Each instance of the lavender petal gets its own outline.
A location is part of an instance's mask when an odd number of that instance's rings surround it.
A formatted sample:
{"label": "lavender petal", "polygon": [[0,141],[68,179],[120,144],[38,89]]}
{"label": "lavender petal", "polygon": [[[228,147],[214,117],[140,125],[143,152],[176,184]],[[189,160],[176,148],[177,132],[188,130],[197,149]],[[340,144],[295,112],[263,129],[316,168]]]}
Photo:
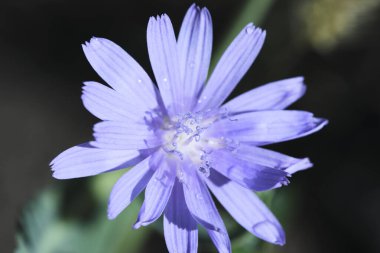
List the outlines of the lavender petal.
{"label": "lavender petal", "polygon": [[113,219],[117,217],[141,192],[146,186],[154,173],[154,169],[157,164],[151,164],[152,156],[150,156],[145,159],[139,163],[127,172],[117,181],[112,190],[110,195],[108,207],[108,218]]}
{"label": "lavender petal", "polygon": [[157,16],[157,18],[151,17],[148,24],[147,33],[147,42],[150,61],[162,99],[166,108],[169,113],[175,114],[179,113],[184,105],[183,96],[182,98],[183,91],[181,88],[181,80],[179,68],[179,59],[177,51],[177,44],[173,28],[169,18],[165,13],[161,16]]}
{"label": "lavender petal", "polygon": [[116,44],[104,38],[93,38],[88,42],[82,46],[85,54],[90,64],[95,70],[113,89],[129,98],[135,104],[139,107],[156,108],[158,107],[156,96],[156,89],[150,78],[142,68],[132,57]]}
{"label": "lavender petal", "polygon": [[76,178],[90,176],[98,174],[112,170],[125,168],[134,164],[141,160],[140,153],[135,150],[107,150],[95,148],[86,143],[81,145],[75,146],[63,152],[59,155],[50,163],[53,171],[53,177],[60,179]]}
{"label": "lavender petal", "polygon": [[223,108],[226,108],[231,114],[235,114],[247,112],[269,110],[279,110],[284,109],[304,95],[306,88],[303,82],[303,77],[295,77],[274,82],[267,84],[251,90],[242,94],[223,105]]}
{"label": "lavender petal", "polygon": [[209,188],[223,206],[240,225],[256,236],[271,243],[281,245],[285,245],[285,234],[279,222],[271,212],[259,198],[251,191],[229,180],[220,174],[215,172],[214,171],[207,182]]}
{"label": "lavender petal", "polygon": [[169,166],[166,161],[162,161],[151,179],[148,184],[145,191],[145,197],[143,205],[138,216],[138,218],[134,226],[135,230],[141,226],[146,226],[152,223],[158,219],[161,215],[166,206],[171,195],[173,186],[175,181],[175,174]]}
{"label": "lavender petal", "polygon": [[181,75],[183,81],[181,86],[183,99],[186,104],[184,110],[189,110],[192,105],[197,101],[197,97],[206,80],[210,62],[212,47],[212,23],[210,14],[206,8],[201,9],[197,6],[194,3],[189,9],[186,14],[181,27],[178,39],[178,46],[179,60]]}
{"label": "lavender petal", "polygon": [[200,179],[193,167],[188,169],[187,174],[188,172],[187,182],[183,184],[185,200],[190,212],[195,220],[204,227],[207,231],[211,239],[219,252],[231,252],[231,248],[230,241],[227,231],[215,205],[209,192],[202,179]]}
{"label": "lavender petal", "polygon": [[288,156],[277,152],[262,148],[250,145],[240,144],[237,150],[232,154],[236,157],[240,159],[256,165],[265,166],[270,168],[282,170],[288,173],[288,174],[292,174],[298,171],[308,169],[314,165],[306,158],[301,159]]}
{"label": "lavender petal", "polygon": [[287,176],[289,174],[284,171],[264,166],[239,159],[227,151],[218,150],[209,155],[212,160],[212,167],[220,173],[232,180],[247,188],[257,191],[263,191],[271,189],[278,186],[278,184],[288,183]]}
{"label": "lavender petal", "polygon": [[135,103],[129,95],[128,100],[120,93],[99,83],[95,82],[84,82],[83,92],[82,99],[83,103],[87,110],[91,112],[95,116],[102,120],[117,120],[115,121],[127,120],[142,121],[144,113],[148,110],[147,106],[140,107]]}
{"label": "lavender petal", "polygon": [[229,95],[253,63],[259,52],[264,42],[265,36],[266,33],[259,28],[254,27],[253,24],[248,24],[239,34],[230,45],[222,56],[206,85],[199,98],[196,110],[214,109],[221,105],[223,102]]}
{"label": "lavender petal", "polygon": [[258,146],[263,145],[291,140],[311,134],[319,130],[329,122],[324,119],[314,117],[312,113],[301,111],[281,110],[283,111],[264,111],[245,113],[234,115],[232,120],[229,118],[224,119],[217,122],[211,127],[210,132],[216,136],[224,136],[242,142]]}
{"label": "lavender petal", "polygon": [[132,121],[102,121],[104,122],[97,123],[94,127],[94,133],[95,141],[91,141],[91,145],[99,148],[110,149],[124,149],[128,150],[139,149],[147,149],[156,147],[160,145],[162,141],[159,134],[155,133],[148,125],[141,123],[136,123]]}
{"label": "lavender petal", "polygon": [[188,253],[196,253],[198,246],[198,233],[197,224],[191,215],[188,209],[184,200],[184,195],[182,185],[177,181],[176,181],[173,188],[172,193],[166,208],[164,216],[164,232],[166,244],[168,249],[170,253],[175,253],[179,252]]}

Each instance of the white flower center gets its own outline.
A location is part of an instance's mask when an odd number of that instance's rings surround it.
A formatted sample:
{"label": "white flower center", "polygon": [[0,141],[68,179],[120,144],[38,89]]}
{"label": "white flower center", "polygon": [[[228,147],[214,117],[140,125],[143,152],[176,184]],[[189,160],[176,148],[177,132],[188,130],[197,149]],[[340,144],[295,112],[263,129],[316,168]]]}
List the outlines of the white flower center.
{"label": "white flower center", "polygon": [[188,160],[197,166],[200,172],[206,176],[210,175],[210,165],[211,161],[207,158],[214,148],[215,149],[221,148],[223,144],[220,139],[208,137],[205,133],[206,129],[219,118],[215,116],[205,116],[205,114],[197,113],[187,113],[182,115],[178,115],[165,122],[163,127],[165,131],[163,136],[164,142],[163,148],[172,158],[183,160]]}

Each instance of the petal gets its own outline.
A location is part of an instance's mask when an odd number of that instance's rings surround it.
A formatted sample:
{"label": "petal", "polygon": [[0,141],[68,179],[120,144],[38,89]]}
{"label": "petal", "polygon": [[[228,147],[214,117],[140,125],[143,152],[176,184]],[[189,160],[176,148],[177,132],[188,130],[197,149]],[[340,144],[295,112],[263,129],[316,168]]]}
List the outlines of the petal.
{"label": "petal", "polygon": [[223,104],[223,108],[227,108],[227,111],[233,114],[256,111],[269,110],[279,110],[284,109],[304,95],[306,88],[303,82],[303,77],[296,77],[270,83],[251,90],[233,99],[224,105]]}
{"label": "petal", "polygon": [[188,96],[183,99],[187,103],[186,111],[196,102],[199,92],[205,83],[207,76],[210,62],[212,47],[212,23],[210,14],[206,8],[201,9],[197,6],[194,3],[189,9],[186,14],[181,27],[178,39],[178,48],[180,71],[183,82],[181,82],[182,86],[182,94]]}
{"label": "petal", "polygon": [[156,108],[158,105],[156,97],[157,95],[157,91],[150,78],[142,68],[132,57],[116,44],[104,38],[92,38],[89,43],[82,46],[86,56],[91,65],[100,76],[114,89],[125,96],[134,103],[140,107]]}
{"label": "petal", "polygon": [[54,159],[51,163],[52,170],[54,171],[53,176],[58,179],[63,179],[76,178],[90,176],[105,172],[112,170],[126,168],[139,162],[142,158],[141,154],[135,150],[108,150],[95,148],[86,143],[71,148],[63,152]]}
{"label": "petal", "polygon": [[[211,162],[211,166],[220,173],[232,180],[247,188],[257,191],[262,191],[271,189],[279,185],[286,184],[290,181],[285,177],[289,174],[284,171],[264,166],[239,159],[230,152],[221,150],[215,150],[208,156]],[[238,149],[236,153],[239,153]]]}
{"label": "petal", "polygon": [[112,190],[110,196],[108,207],[108,218],[113,219],[117,217],[141,192],[145,188],[152,176],[157,163],[153,159],[155,155],[153,155],[148,157],[139,163],[127,172],[117,181]]}
{"label": "petal", "polygon": [[232,91],[252,64],[260,51],[264,41],[266,33],[259,28],[254,27],[253,24],[248,24],[234,40],[224,53],[217,65],[200,96],[198,102],[196,109],[198,110],[213,109],[219,107]]}
{"label": "petal", "polygon": [[189,212],[184,200],[184,196],[182,186],[178,181],[176,181],[173,188],[171,196],[166,208],[164,216],[164,232],[166,244],[169,251],[171,253],[181,252],[186,253],[196,253],[198,246],[198,233],[197,224]]}
{"label": "petal", "polygon": [[162,161],[152,178],[149,182],[146,188],[145,193],[145,197],[144,201],[143,206],[140,211],[138,218],[134,226],[135,230],[141,226],[146,226],[152,223],[158,219],[161,215],[166,206],[171,195],[173,186],[175,181],[175,174],[164,159]]}
{"label": "petal", "polygon": [[139,108],[137,102],[132,100],[134,98],[129,96],[127,100],[121,93],[120,93],[99,83],[95,82],[84,82],[85,86],[83,88],[83,92],[82,99],[85,107],[89,111],[95,116],[102,120],[114,120],[118,121],[128,119],[137,121],[142,119],[145,113],[149,109],[145,106]]}
{"label": "petal", "polygon": [[177,44],[173,28],[169,18],[165,13],[160,17],[159,15],[157,18],[151,17],[148,24],[147,33],[147,41],[149,56],[153,71],[164,103],[168,111],[175,114],[179,112],[184,103],[182,95],[183,95],[183,90],[181,90],[181,81],[179,67],[179,63],[177,51]]}
{"label": "petal", "polygon": [[240,144],[236,151],[233,154],[234,156],[247,162],[271,168],[276,169],[282,170],[290,174],[292,174],[298,171],[307,169],[313,166],[313,165],[308,158],[299,159],[288,156],[277,152],[254,146],[242,144]]}
{"label": "petal", "polygon": [[195,220],[204,227],[207,231],[211,239],[219,252],[231,252],[231,248],[230,241],[227,231],[213,201],[211,196],[202,179],[200,179],[196,172],[193,168],[189,168],[186,173],[189,174],[187,178],[186,183],[183,184],[185,200],[190,212]]}
{"label": "petal", "polygon": [[234,139],[238,141],[252,144],[257,146],[280,142],[298,138],[311,134],[319,130],[329,122],[327,120],[313,117],[312,113],[301,111],[293,111],[288,110],[284,111],[263,111],[246,113],[235,115],[231,118],[226,118],[215,123],[209,131],[214,135],[222,136]]}
{"label": "petal", "polygon": [[260,238],[274,244],[285,245],[285,235],[283,229],[275,217],[260,199],[253,193],[249,190],[231,181],[214,171],[207,181],[207,185],[219,201],[237,222],[251,233]]}
{"label": "petal", "polygon": [[147,149],[156,147],[160,145],[161,141],[160,134],[154,132],[149,125],[138,123],[131,121],[104,121],[99,123],[95,124],[94,129],[94,133],[95,141],[91,142],[91,145],[101,148],[116,149],[128,149],[126,150],[135,149]]}
{"label": "petal", "polygon": [[313,165],[308,158],[305,158],[301,159],[296,163],[285,169],[286,172],[290,174],[293,174],[299,171],[305,170],[311,168]]}

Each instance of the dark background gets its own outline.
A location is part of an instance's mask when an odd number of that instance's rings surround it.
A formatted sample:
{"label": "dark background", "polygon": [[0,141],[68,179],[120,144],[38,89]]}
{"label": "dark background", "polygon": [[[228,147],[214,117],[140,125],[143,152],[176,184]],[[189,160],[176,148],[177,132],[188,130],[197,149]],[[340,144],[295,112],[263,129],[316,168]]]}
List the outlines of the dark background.
{"label": "dark background", "polygon": [[[354,27],[351,35],[339,41],[327,50],[312,45],[304,36],[305,22],[296,15],[298,6],[304,1],[276,1],[260,25],[269,32],[263,50],[254,65],[238,87],[234,95],[270,81],[300,75],[304,75],[309,89],[305,96],[292,107],[313,112],[317,115],[329,119],[330,123],[324,130],[313,136],[271,147],[290,155],[310,157],[315,165],[314,169],[294,175],[291,185],[281,191],[296,193],[297,199],[291,203],[293,212],[286,224],[287,246],[275,248],[279,252],[332,252],[380,252],[380,168],[379,164],[380,110],[380,73],[379,69],[380,49],[380,19],[377,10],[371,12],[368,20]],[[163,12],[168,13],[178,32],[184,14],[192,1],[98,1],[77,1],[43,0],[6,2],[2,0],[0,4],[0,143],[0,252],[10,252],[14,248],[17,219],[24,205],[41,190],[51,184],[63,184],[52,178],[48,163],[62,150],[91,138],[91,128],[96,119],[85,110],[80,99],[82,81],[99,79],[86,60],[79,45],[93,36],[108,38],[125,48],[151,74],[147,52],[145,34],[148,17]],[[210,9],[213,19],[215,48],[237,15],[244,1],[209,1],[197,1]],[[158,236],[153,241],[164,240]]]}

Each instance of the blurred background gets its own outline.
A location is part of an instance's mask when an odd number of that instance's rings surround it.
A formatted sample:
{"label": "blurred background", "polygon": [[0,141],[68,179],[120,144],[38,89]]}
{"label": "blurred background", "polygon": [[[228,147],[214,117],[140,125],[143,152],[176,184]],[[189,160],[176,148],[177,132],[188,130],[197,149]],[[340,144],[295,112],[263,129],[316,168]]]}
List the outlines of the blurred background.
{"label": "blurred background", "polygon": [[[61,181],[53,179],[48,163],[64,149],[91,139],[92,125],[98,120],[84,109],[80,100],[82,81],[101,80],[87,62],[80,45],[93,36],[108,38],[122,46],[152,75],[146,47],[146,25],[150,16],[165,12],[170,16],[177,32],[187,9],[193,1],[155,0],[124,1],[22,0],[9,1],[0,0],[0,133],[1,137],[0,168],[0,252],[35,252],[39,253],[120,252],[167,252],[160,222],[133,232],[131,228],[142,200],[135,201],[117,220],[108,221],[106,217],[107,196],[121,172],[115,172],[90,178]],[[297,157],[309,156],[315,165],[313,169],[294,175],[289,186],[261,195],[283,225],[287,235],[287,244],[282,247],[269,245],[244,232],[228,215],[221,211],[228,227],[235,252],[329,253],[336,252],[380,252],[380,169],[379,165],[380,117],[380,0],[278,0],[214,1],[196,1],[199,5],[208,7],[213,18],[214,30],[214,62],[232,39],[245,24],[252,20],[267,30],[267,39],[263,49],[253,66],[235,91],[232,97],[257,86],[274,80],[303,75],[308,88],[306,95],[290,108],[310,111],[329,120],[330,124],[320,132],[306,138],[271,146],[270,148]],[[201,234],[199,252],[216,252],[208,238]]]}

